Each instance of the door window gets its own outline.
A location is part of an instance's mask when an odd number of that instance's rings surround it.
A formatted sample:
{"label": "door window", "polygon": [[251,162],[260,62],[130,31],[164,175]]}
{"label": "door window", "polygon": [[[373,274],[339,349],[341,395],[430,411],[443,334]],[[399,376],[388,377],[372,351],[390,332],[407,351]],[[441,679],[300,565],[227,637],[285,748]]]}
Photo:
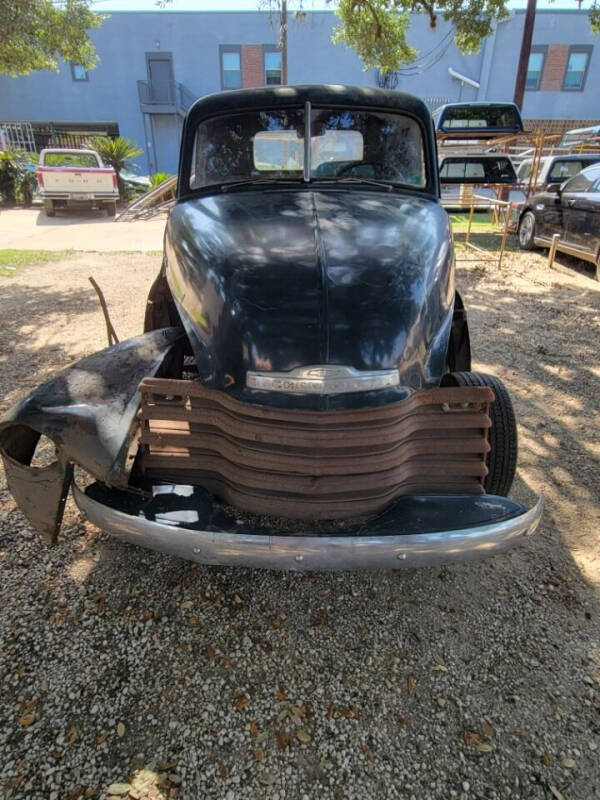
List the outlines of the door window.
{"label": "door window", "polygon": [[582,192],[588,192],[593,184],[594,180],[582,173],[581,173],[570,179],[564,186],[563,190],[564,193]]}
{"label": "door window", "polygon": [[548,177],[548,182],[561,182],[578,174],[588,163],[581,160],[564,160],[566,161],[557,160],[553,165]]}

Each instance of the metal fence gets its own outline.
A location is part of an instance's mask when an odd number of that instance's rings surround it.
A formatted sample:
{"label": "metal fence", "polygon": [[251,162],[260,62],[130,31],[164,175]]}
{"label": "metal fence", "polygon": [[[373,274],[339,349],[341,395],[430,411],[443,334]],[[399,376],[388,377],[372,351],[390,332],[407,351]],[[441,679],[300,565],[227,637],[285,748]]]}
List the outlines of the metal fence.
{"label": "metal fence", "polygon": [[98,136],[107,136],[114,139],[119,135],[118,125],[114,123],[41,123],[19,122],[15,121],[5,122],[0,122],[0,150],[5,149],[25,150],[29,152],[39,152],[46,147],[61,147],[73,149],[84,149],[88,147],[92,139]]}

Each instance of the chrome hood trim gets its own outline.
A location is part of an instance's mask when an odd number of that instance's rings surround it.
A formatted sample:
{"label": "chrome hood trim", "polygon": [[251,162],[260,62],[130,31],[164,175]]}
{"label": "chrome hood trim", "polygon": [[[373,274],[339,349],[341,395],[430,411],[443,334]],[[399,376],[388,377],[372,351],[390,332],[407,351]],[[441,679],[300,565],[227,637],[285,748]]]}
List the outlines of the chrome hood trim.
{"label": "chrome hood trim", "polygon": [[269,372],[247,371],[246,384],[248,388],[269,391],[302,394],[327,395],[370,391],[397,387],[400,383],[400,377],[397,369],[362,371],[343,365],[314,365],[298,368],[285,372]]}

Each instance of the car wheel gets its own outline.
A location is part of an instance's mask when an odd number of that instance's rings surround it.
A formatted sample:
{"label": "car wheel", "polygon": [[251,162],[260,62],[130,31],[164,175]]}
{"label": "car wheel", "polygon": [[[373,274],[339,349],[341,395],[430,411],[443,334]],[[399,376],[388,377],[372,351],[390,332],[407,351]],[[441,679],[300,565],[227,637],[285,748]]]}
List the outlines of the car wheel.
{"label": "car wheel", "polygon": [[518,446],[517,426],[512,402],[504,384],[496,377],[480,373],[470,372],[456,372],[443,376],[442,386],[484,386],[493,389],[495,400],[490,405],[489,413],[491,421],[489,436],[490,449],[486,461],[488,473],[484,480],[484,488],[487,493],[507,497],[513,482],[516,469]]}
{"label": "car wheel", "polygon": [[44,203],[44,208],[46,216],[50,217],[54,217],[56,213],[54,203],[52,200],[45,200]]}
{"label": "car wheel", "polygon": [[526,211],[522,216],[519,222],[518,233],[519,244],[522,250],[530,250],[534,248],[535,226],[535,217],[532,211]]}
{"label": "car wheel", "polygon": [[106,205],[106,211],[107,215],[112,217],[116,215],[116,202],[114,202]]}

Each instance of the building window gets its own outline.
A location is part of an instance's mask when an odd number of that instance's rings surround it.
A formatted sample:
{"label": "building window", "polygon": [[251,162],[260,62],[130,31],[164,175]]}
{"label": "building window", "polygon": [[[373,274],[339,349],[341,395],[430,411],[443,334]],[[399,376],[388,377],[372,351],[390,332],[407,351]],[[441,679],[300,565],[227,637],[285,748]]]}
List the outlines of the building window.
{"label": "building window", "polygon": [[539,90],[542,78],[548,48],[545,46],[533,46],[530,53],[526,77],[526,90]]}
{"label": "building window", "polygon": [[241,47],[236,46],[226,47],[220,47],[221,69],[221,80],[222,88],[227,89],[237,89],[242,87]]}
{"label": "building window", "polygon": [[77,81],[88,81],[88,74],[86,70],[83,65],[71,63],[72,80]]}
{"label": "building window", "polygon": [[569,55],[565,72],[562,89],[569,91],[581,91],[584,87],[592,50],[592,46],[582,45],[580,46],[571,46],[569,50]]}
{"label": "building window", "polygon": [[273,51],[264,51],[265,85],[280,85],[282,82],[282,59],[280,51],[275,50]]}

